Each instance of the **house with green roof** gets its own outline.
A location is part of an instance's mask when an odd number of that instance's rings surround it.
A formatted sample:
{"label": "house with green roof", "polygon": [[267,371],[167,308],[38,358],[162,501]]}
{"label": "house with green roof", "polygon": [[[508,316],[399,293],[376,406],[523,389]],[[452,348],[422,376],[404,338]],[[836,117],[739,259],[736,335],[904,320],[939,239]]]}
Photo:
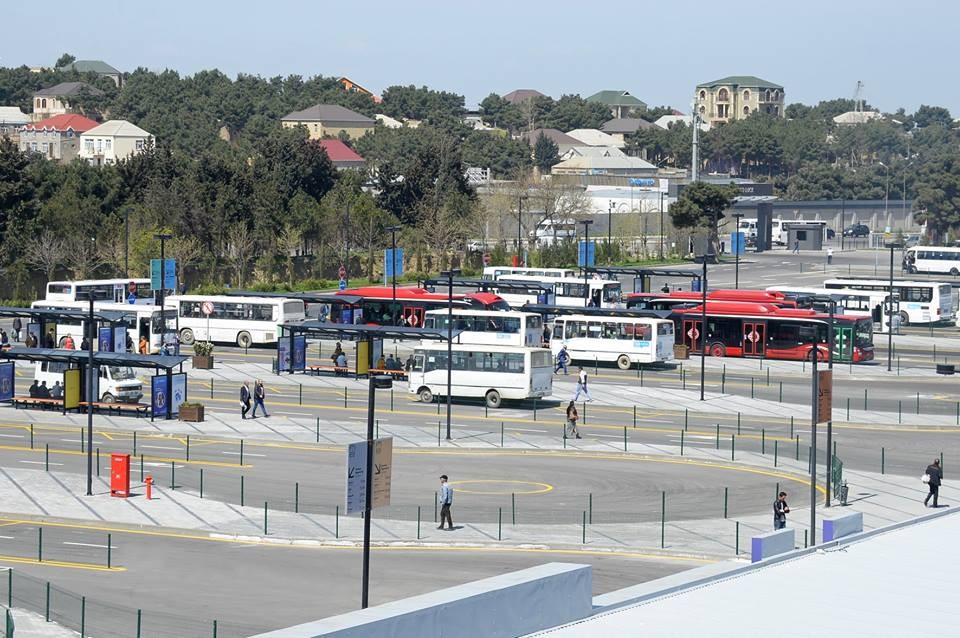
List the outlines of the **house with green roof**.
{"label": "house with green roof", "polygon": [[697,85],[695,95],[695,106],[702,120],[712,125],[743,119],[758,112],[777,117],[785,117],[785,92],[783,86],[752,76],[731,76]]}
{"label": "house with green roof", "polygon": [[625,90],[602,90],[586,98],[585,101],[590,102],[596,102],[605,105],[610,109],[612,117],[617,118],[623,118],[628,117],[632,114],[636,114],[646,109],[646,104]]}
{"label": "house with green roof", "polygon": [[77,60],[68,64],[58,68],[59,71],[75,71],[79,73],[86,73],[90,72],[109,77],[114,81],[118,88],[122,85],[122,75],[120,71],[103,61],[99,60]]}

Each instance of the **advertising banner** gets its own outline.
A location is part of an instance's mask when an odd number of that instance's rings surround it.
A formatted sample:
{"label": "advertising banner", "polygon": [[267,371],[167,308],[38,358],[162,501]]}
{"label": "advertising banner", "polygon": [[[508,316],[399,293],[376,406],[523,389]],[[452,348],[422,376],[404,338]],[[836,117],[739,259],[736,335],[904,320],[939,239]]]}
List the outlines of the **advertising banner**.
{"label": "advertising banner", "polygon": [[28,335],[32,335],[37,348],[42,348],[44,347],[43,343],[41,339],[41,329],[39,323],[28,323],[26,327],[26,331]]}
{"label": "advertising banner", "polygon": [[64,371],[64,409],[66,410],[79,408],[81,392],[81,378],[79,369],[73,368]]}
{"label": "advertising banner", "polygon": [[15,387],[14,362],[0,363],[0,401],[9,401],[13,399],[15,391]]}
{"label": "advertising banner", "polygon": [[290,341],[288,337],[282,337],[277,342],[277,371],[281,372],[290,371]]}
{"label": "advertising banner", "polygon": [[293,340],[293,371],[305,371],[306,367],[306,335],[296,335]]}
{"label": "advertising banner", "polygon": [[187,400],[187,377],[186,373],[172,374],[171,380],[172,382],[172,388],[170,404],[171,414],[178,415],[180,405]]}
{"label": "advertising banner", "polygon": [[151,376],[151,401],[153,417],[166,417],[169,407],[169,391],[166,374]]}
{"label": "advertising banner", "polygon": [[113,329],[109,326],[104,327],[100,326],[98,330],[98,343],[97,350],[101,352],[110,352],[113,348]]}

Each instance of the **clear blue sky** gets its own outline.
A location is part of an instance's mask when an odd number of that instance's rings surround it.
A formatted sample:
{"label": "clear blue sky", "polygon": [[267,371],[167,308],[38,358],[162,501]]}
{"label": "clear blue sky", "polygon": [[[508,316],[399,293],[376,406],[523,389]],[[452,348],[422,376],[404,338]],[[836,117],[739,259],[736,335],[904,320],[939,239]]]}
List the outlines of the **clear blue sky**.
{"label": "clear blue sky", "polygon": [[687,111],[695,84],[729,75],[755,75],[785,86],[788,102],[815,103],[823,98],[852,97],[857,80],[864,81],[866,100],[888,112],[902,106],[912,113],[920,103],[942,105],[960,116],[960,84],[951,80],[960,20],[960,3],[944,0],[835,0],[707,2],[653,2],[646,0],[597,2],[497,0],[483,2],[282,0],[265,2],[93,0],[84,4],[52,0],[40,8],[26,1],[4,3],[0,66],[52,64],[61,53],[69,52],[81,59],[102,59],[122,70],[171,68],[185,74],[216,67],[232,76],[239,72],[265,75],[347,75],[376,92],[393,84],[425,85],[464,94],[469,107],[493,91],[502,94],[516,88],[534,88],[556,97],[563,93],[591,94],[600,89],[625,89],[652,105],[669,104]]}

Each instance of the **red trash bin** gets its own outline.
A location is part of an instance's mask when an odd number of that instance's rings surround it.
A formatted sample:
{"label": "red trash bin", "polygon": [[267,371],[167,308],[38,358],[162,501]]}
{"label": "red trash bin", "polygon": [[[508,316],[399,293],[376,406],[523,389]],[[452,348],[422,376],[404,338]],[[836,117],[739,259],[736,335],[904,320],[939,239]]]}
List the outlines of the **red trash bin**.
{"label": "red trash bin", "polygon": [[112,453],[111,458],[111,496],[127,498],[130,494],[130,454]]}

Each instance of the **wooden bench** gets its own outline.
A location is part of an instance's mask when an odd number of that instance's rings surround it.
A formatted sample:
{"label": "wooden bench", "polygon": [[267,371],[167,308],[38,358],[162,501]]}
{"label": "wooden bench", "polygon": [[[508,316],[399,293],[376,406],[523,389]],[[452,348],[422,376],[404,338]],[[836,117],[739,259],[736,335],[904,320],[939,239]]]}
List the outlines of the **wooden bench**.
{"label": "wooden bench", "polygon": [[324,372],[332,372],[339,376],[345,376],[350,374],[350,368],[332,365],[314,365],[307,368],[307,373],[317,374]]}
{"label": "wooden bench", "polygon": [[12,401],[15,408],[20,407],[40,407],[41,409],[54,408],[58,408],[62,409],[64,403],[62,399],[31,397],[18,396],[20,397],[14,397]]}
{"label": "wooden bench", "polygon": [[395,380],[405,380],[407,375],[404,369],[395,370],[397,369],[385,369],[371,368],[368,370],[368,374],[380,374],[393,376]]}
{"label": "wooden bench", "polygon": [[[89,404],[96,410],[105,410],[109,413],[115,413],[119,415],[125,412],[130,412],[135,413],[137,417],[149,415],[150,405],[138,403],[132,404],[126,403],[104,402],[94,402]],[[89,405],[87,402],[80,402],[81,408],[85,408]]]}

